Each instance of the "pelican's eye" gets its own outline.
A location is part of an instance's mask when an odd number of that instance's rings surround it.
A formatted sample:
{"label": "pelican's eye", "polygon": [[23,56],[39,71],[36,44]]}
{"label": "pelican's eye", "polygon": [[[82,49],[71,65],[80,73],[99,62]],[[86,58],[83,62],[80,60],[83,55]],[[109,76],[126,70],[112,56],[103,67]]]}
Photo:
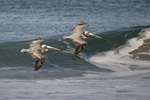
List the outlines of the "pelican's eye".
{"label": "pelican's eye", "polygon": [[42,48],[46,48],[46,45],[42,45]]}
{"label": "pelican's eye", "polygon": [[90,36],[88,31],[84,31],[83,34],[84,35],[87,37],[89,37]]}

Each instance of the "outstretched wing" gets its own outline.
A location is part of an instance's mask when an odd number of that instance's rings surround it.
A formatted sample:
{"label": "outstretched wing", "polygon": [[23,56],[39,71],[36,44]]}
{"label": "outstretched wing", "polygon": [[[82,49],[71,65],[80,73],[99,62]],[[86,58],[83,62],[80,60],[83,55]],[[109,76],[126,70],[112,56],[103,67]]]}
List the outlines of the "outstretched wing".
{"label": "outstretched wing", "polygon": [[40,45],[40,43],[44,41],[45,40],[39,39],[31,41],[29,45],[31,46],[29,48],[33,50],[37,50],[41,48]]}
{"label": "outstretched wing", "polygon": [[83,38],[78,37],[70,40],[72,40],[72,41],[76,47],[74,54],[76,55],[77,54],[82,51],[87,43],[87,42],[82,39]]}
{"label": "outstretched wing", "polygon": [[71,34],[72,36],[72,34],[76,34],[77,33],[82,34],[83,27],[84,28],[90,25],[86,24],[82,24],[80,25],[79,25],[73,28]]}
{"label": "outstretched wing", "polygon": [[44,54],[43,56],[41,52],[37,51],[33,53],[30,53],[30,54],[33,58],[35,62],[34,69],[37,70],[41,67],[44,62],[45,58]]}

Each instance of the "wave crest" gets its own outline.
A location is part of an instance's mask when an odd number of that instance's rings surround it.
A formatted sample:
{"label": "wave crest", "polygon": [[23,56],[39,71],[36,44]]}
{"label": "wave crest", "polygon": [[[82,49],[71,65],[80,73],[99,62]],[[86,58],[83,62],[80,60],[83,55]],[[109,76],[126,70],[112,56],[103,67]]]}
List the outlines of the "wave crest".
{"label": "wave crest", "polygon": [[149,65],[149,61],[146,61],[150,59],[150,51],[149,53],[150,47],[150,28],[145,28],[147,29],[144,29],[138,34],[139,36],[133,38],[128,40],[127,41],[124,45],[120,46],[119,47],[109,51],[106,51],[98,53],[88,58],[87,61],[92,63],[93,64],[102,68],[105,68],[110,69],[116,71],[130,71],[134,68],[132,67],[136,68],[134,69],[142,67],[150,69]]}

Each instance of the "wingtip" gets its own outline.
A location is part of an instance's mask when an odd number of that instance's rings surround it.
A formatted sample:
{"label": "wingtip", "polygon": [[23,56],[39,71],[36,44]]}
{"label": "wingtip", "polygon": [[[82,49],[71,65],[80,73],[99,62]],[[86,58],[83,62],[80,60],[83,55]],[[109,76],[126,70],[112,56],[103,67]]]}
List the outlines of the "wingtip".
{"label": "wingtip", "polygon": [[86,23],[81,20],[79,24],[77,25],[85,25]]}
{"label": "wingtip", "polygon": [[75,57],[79,52],[74,52]]}
{"label": "wingtip", "polygon": [[39,66],[34,66],[34,70],[36,71],[39,70],[40,66],[41,68],[41,65]]}
{"label": "wingtip", "polygon": [[36,71],[40,69],[39,68],[34,67],[35,72]]}
{"label": "wingtip", "polygon": [[68,37],[64,36],[63,39],[66,39]]}
{"label": "wingtip", "polygon": [[39,70],[35,68],[34,68],[35,71]]}
{"label": "wingtip", "polygon": [[41,38],[39,36],[38,38],[41,40]]}
{"label": "wingtip", "polygon": [[33,39],[36,40],[44,40],[42,38],[38,37],[37,39]]}

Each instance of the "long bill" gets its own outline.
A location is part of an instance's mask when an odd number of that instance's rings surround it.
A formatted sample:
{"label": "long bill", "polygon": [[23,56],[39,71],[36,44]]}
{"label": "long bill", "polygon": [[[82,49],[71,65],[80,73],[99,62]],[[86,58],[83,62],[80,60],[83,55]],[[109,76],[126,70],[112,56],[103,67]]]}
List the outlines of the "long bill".
{"label": "long bill", "polygon": [[61,50],[50,46],[46,46],[46,49],[52,50],[56,50],[59,51]]}
{"label": "long bill", "polygon": [[91,33],[88,34],[91,36],[97,38],[102,38],[102,37],[95,35]]}

